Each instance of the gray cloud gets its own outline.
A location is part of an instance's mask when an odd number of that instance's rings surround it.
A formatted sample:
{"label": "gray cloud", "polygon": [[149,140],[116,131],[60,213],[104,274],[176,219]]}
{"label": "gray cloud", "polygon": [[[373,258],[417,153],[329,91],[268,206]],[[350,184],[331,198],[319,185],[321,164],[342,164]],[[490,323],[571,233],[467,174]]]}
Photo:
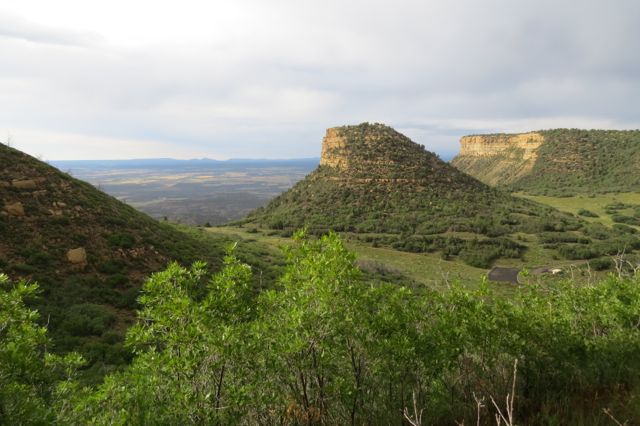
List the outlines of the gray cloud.
{"label": "gray cloud", "polygon": [[[286,157],[318,155],[324,127],[364,121],[381,121],[397,127],[419,142],[447,157],[456,151],[460,135],[485,131],[518,131],[562,126],[636,128],[640,126],[640,56],[635,53],[640,35],[640,4],[634,0],[592,1],[485,1],[461,0],[449,2],[409,1],[298,2],[286,0],[262,2],[238,1],[242,11],[212,16],[211,28],[223,28],[212,36],[193,41],[155,42],[127,45],[109,40],[109,34],[32,23],[28,16],[0,15],[0,89],[4,101],[0,107],[0,130],[12,132],[20,148],[20,129],[105,138],[156,141],[161,152],[149,152],[148,156],[164,156],[171,145],[173,154],[232,157]],[[23,148],[54,160],[61,151],[45,141],[25,140]],[[91,150],[97,158],[118,156],[107,148]]]}

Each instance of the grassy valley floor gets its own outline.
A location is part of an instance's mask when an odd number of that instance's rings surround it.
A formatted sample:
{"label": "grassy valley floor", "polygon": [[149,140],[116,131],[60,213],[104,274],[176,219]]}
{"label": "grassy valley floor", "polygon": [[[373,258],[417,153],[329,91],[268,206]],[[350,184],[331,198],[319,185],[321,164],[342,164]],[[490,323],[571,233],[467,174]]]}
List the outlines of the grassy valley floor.
{"label": "grassy valley floor", "polygon": [[[627,192],[625,193],[615,193],[591,195],[580,195],[569,197],[557,197],[537,195],[531,195],[523,193],[514,193],[513,195],[548,205],[562,211],[578,215],[581,210],[586,210],[595,213],[598,217],[581,216],[586,220],[592,222],[599,222],[610,227],[615,223],[613,219],[614,214],[608,213],[607,210],[611,210],[611,206],[617,205],[620,203],[630,206],[640,206],[640,193],[634,192]],[[633,207],[627,207],[622,209],[618,209],[618,214],[633,214]],[[636,229],[640,229],[637,225]]]}
{"label": "grassy valley floor", "polygon": [[[386,247],[376,247],[352,238],[346,232],[343,237],[348,248],[357,254],[358,264],[363,271],[373,273],[383,277],[393,275],[405,283],[412,282],[416,286],[445,291],[453,283],[458,282],[469,288],[477,288],[487,276],[488,269],[477,268],[466,264],[459,259],[444,260],[439,253],[414,253],[401,251]],[[535,236],[524,234],[517,234],[513,236],[528,248],[523,259],[499,259],[494,266],[520,268],[526,271],[520,274],[520,282],[524,284],[541,282],[550,283],[571,277],[576,280],[586,282],[604,278],[612,271],[595,271],[590,269],[587,261],[558,259],[551,250],[544,249]],[[250,245],[259,246],[269,250],[278,251],[293,242],[291,238],[281,236],[277,231],[252,227],[222,226],[223,227],[205,228],[210,234],[241,242],[245,246]],[[532,274],[527,272],[539,267],[558,268],[564,272],[557,276]],[[500,293],[510,293],[515,286],[509,283],[491,282],[494,290]]]}

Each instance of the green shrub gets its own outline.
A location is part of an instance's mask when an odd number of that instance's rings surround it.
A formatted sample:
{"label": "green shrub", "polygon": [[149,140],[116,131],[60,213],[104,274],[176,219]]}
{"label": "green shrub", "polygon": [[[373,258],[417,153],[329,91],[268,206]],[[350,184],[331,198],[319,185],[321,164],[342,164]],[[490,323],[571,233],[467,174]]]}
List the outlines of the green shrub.
{"label": "green shrub", "polygon": [[540,242],[544,244],[563,243],[570,243],[589,244],[591,241],[587,238],[582,237],[578,235],[565,232],[558,232],[552,233],[547,232],[539,234],[539,238]]}
{"label": "green shrub", "polygon": [[115,247],[128,249],[133,247],[135,241],[133,235],[127,234],[115,233],[117,234],[112,234],[107,237],[107,241],[111,246]]}
{"label": "green shrub", "polygon": [[602,271],[610,269],[614,266],[614,262],[609,258],[597,258],[589,261],[589,267],[595,270],[596,271]]}
{"label": "green shrub", "polygon": [[51,264],[53,260],[52,256],[46,252],[35,252],[30,255],[27,260],[27,264],[39,267],[45,267]]}
{"label": "green shrub", "polygon": [[115,288],[123,286],[129,282],[129,278],[127,276],[120,273],[116,273],[107,277],[105,281],[108,287]]}
{"label": "green shrub", "polygon": [[640,218],[630,216],[615,214],[613,215],[612,216],[612,220],[617,223],[621,223],[631,225],[640,226]]}
{"label": "green shrub", "polygon": [[69,218],[65,216],[60,216],[62,217],[53,217],[51,220],[51,224],[54,225],[58,226],[62,226],[62,227],[70,225],[71,222]]}
{"label": "green shrub", "polygon": [[100,272],[106,274],[110,274],[121,273],[126,270],[126,265],[122,261],[114,260],[108,260],[97,265],[96,269]]}
{"label": "green shrub", "polygon": [[623,234],[634,234],[638,233],[638,229],[622,224],[617,223],[613,224],[612,229],[617,232]]}
{"label": "green shrub", "polygon": [[76,336],[98,336],[104,333],[115,321],[115,317],[107,308],[101,305],[85,303],[71,306],[67,309],[60,327],[63,332]]}
{"label": "green shrub", "polygon": [[22,274],[31,274],[37,271],[37,268],[31,265],[22,263],[17,263],[12,265],[12,270],[17,273]]}
{"label": "green shrub", "polygon": [[596,257],[602,254],[597,248],[591,245],[584,245],[576,244],[574,245],[563,245],[558,248],[559,253],[563,257],[570,260],[580,260],[591,259]]}
{"label": "green shrub", "polygon": [[577,214],[584,217],[587,217],[596,218],[600,216],[595,213],[586,209],[581,208],[581,209],[578,210]]}
{"label": "green shrub", "polygon": [[600,240],[605,240],[610,238],[614,235],[609,228],[600,223],[592,223],[588,224],[583,227],[583,232],[586,236]]}
{"label": "green shrub", "polygon": [[[374,286],[363,284],[354,258],[333,234],[317,240],[303,240],[288,250],[288,264],[277,288],[253,298],[248,290],[250,269],[228,255],[222,272],[209,279],[199,263],[187,270],[174,264],[145,283],[140,318],[128,332],[127,343],[136,351],[132,364],[122,372],[112,374],[95,390],[78,389],[72,410],[66,410],[60,423],[82,424],[91,423],[185,424],[195,417],[203,424],[402,424],[405,406],[423,413],[422,424],[487,423],[494,421],[492,410],[475,411],[480,397],[503,401],[515,392],[517,424],[603,424],[602,407],[616,406],[616,414],[624,419],[635,419],[639,413],[634,395],[640,385],[640,336],[637,326],[640,298],[638,278],[610,278],[592,286],[558,281],[552,289],[536,285],[514,288],[510,296],[493,292],[487,284],[474,291],[455,285],[443,292],[424,290],[417,293],[406,287],[381,283]],[[105,347],[97,343],[89,348],[97,356],[109,357]],[[205,296],[196,291],[206,287]]]}

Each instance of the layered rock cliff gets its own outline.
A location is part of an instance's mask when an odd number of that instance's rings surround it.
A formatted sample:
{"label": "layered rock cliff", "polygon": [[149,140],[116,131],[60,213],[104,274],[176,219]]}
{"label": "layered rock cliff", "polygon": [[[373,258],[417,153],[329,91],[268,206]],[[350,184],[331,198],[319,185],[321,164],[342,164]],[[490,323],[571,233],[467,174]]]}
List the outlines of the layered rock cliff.
{"label": "layered rock cliff", "polygon": [[640,190],[640,174],[638,170],[640,163],[640,131],[636,130],[624,131],[606,130],[555,129],[519,134],[481,135],[463,137],[460,141],[460,154],[452,160],[452,165],[486,183],[493,186],[502,186],[514,190],[553,195],[566,195],[589,192],[634,191]]}
{"label": "layered rock cliff", "polygon": [[533,132],[529,133],[508,135],[489,135],[485,136],[479,135],[462,137],[460,141],[461,148],[460,152],[460,156],[472,156],[477,157],[501,155],[515,148],[521,150],[522,154],[521,158],[525,160],[534,159],[537,157],[537,151],[544,141],[544,136],[539,133]]}
{"label": "layered rock cliff", "polygon": [[538,151],[544,142],[544,136],[537,132],[519,134],[479,135],[461,137],[460,142],[460,154],[452,160],[452,165],[490,185],[510,185],[531,172],[538,157]]}
{"label": "layered rock cliff", "polygon": [[328,128],[325,136],[323,139],[320,163],[321,165],[339,168],[348,168],[348,156],[344,153],[346,146],[346,138],[340,134],[339,128]]}
{"label": "layered rock cliff", "polygon": [[[367,123],[356,126],[348,126],[329,128],[323,138],[320,165],[333,171],[333,180],[364,181],[392,182],[396,181],[415,182],[427,180],[437,180],[439,175],[448,175],[453,169],[423,147],[390,127],[378,123],[372,124]],[[448,169],[439,173],[440,169]]]}

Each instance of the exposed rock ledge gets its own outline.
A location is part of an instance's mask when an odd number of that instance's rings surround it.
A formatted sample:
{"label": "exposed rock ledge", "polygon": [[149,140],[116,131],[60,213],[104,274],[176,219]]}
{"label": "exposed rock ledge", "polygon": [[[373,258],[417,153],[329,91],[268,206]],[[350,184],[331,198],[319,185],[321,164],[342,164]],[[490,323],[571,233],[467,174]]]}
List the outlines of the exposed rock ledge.
{"label": "exposed rock ledge", "polygon": [[461,138],[460,143],[461,145],[460,156],[481,157],[499,155],[504,155],[506,151],[515,148],[522,150],[518,156],[520,160],[535,160],[537,157],[537,150],[544,142],[544,137],[537,132],[509,135],[493,135],[465,136]]}
{"label": "exposed rock ledge", "polygon": [[339,128],[328,128],[325,136],[323,139],[320,163],[320,165],[324,165],[344,169],[348,168],[348,160],[347,156],[343,155],[343,151],[346,147],[346,140],[340,133]]}
{"label": "exposed rock ledge", "polygon": [[460,141],[461,147],[459,155],[452,160],[451,164],[463,171],[490,185],[507,185],[512,184],[531,172],[538,158],[538,150],[545,141],[543,134],[534,132],[519,134],[479,135],[462,137]]}

